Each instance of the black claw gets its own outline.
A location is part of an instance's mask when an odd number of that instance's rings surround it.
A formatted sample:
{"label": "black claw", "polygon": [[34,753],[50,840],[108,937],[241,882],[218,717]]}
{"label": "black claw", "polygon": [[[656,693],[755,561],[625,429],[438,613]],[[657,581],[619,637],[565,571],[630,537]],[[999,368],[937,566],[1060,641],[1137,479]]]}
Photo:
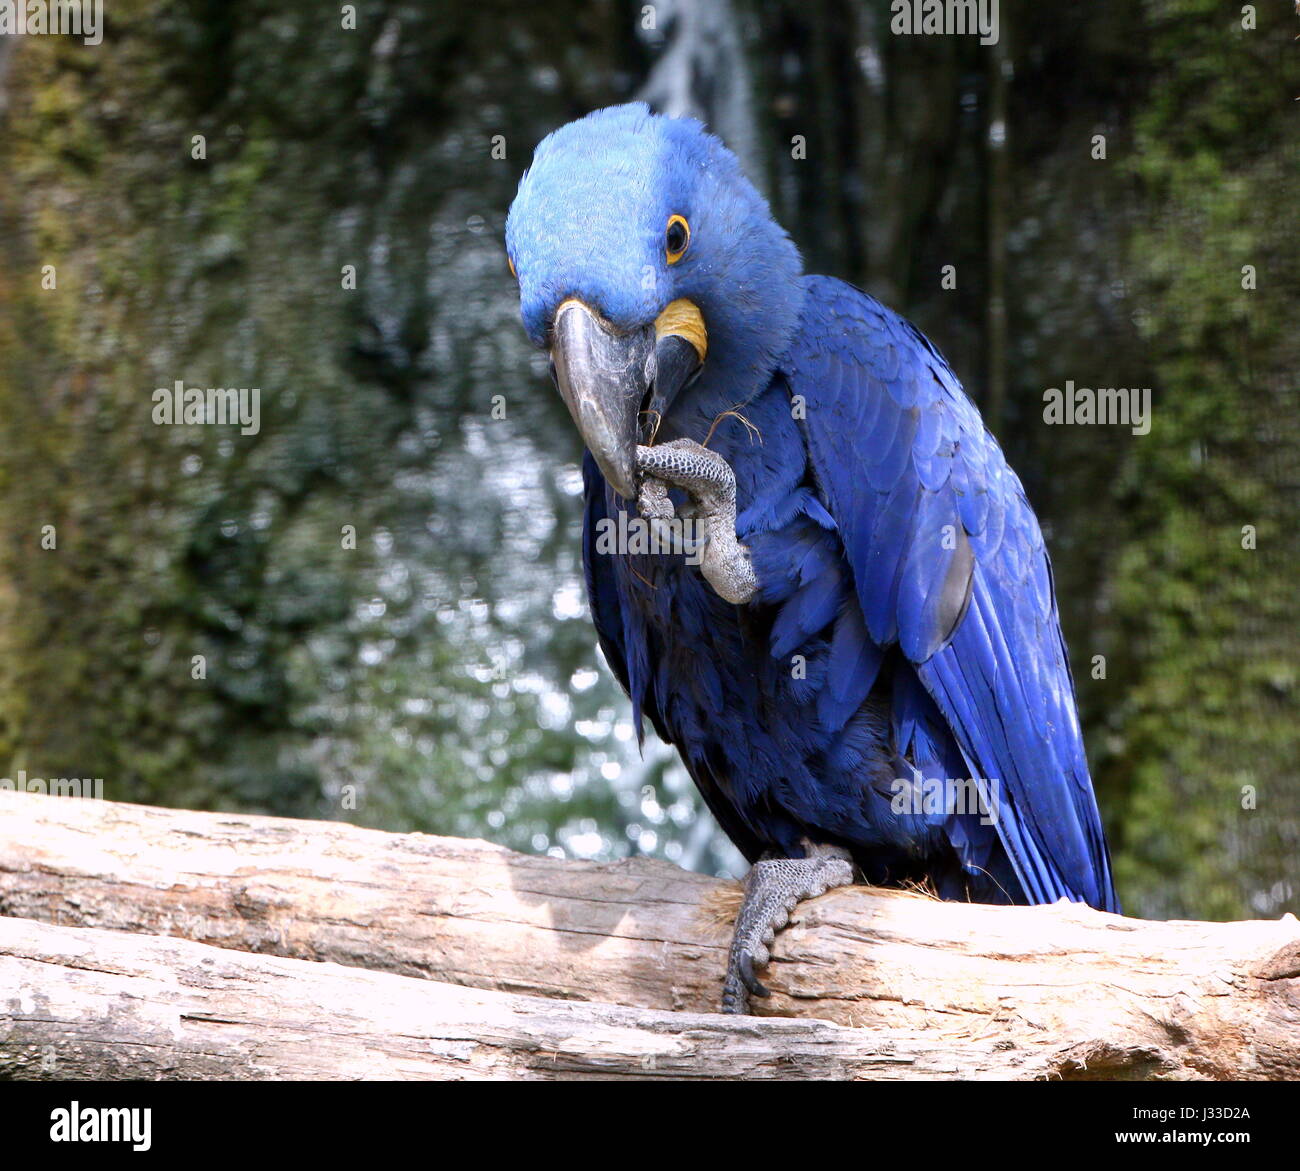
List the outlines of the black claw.
{"label": "black claw", "polygon": [[745,950],[740,953],[737,964],[740,977],[745,986],[751,994],[763,998],[769,998],[771,994],[770,990],[764,986],[754,974],[752,952]]}

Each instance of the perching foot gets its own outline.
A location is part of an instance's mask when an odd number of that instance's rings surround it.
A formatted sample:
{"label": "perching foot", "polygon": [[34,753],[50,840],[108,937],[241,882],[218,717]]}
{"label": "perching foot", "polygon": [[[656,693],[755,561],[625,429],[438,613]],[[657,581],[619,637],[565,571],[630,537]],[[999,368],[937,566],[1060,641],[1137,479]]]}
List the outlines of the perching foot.
{"label": "perching foot", "polygon": [[787,925],[791,914],[800,901],[818,896],[833,888],[852,884],[853,868],[848,852],[836,846],[818,846],[805,842],[806,857],[799,859],[765,857],[753,865],[745,880],[744,899],[736,922],[721,1006],[724,1013],[748,1013],[750,995],[766,998],[770,993],[755,976],[754,969],[768,963],[774,933]]}

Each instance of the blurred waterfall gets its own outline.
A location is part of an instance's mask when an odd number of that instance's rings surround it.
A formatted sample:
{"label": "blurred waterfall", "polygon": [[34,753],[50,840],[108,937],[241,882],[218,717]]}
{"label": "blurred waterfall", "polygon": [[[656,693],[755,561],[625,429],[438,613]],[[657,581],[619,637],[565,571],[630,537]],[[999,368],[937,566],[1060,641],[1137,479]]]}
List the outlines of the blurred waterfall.
{"label": "blurred waterfall", "polygon": [[638,26],[642,37],[652,49],[664,46],[638,96],[670,116],[693,116],[707,123],[740,158],[748,174],[758,182],[764,172],[759,153],[751,74],[742,28],[730,0],[665,0],[652,9],[657,27]]}

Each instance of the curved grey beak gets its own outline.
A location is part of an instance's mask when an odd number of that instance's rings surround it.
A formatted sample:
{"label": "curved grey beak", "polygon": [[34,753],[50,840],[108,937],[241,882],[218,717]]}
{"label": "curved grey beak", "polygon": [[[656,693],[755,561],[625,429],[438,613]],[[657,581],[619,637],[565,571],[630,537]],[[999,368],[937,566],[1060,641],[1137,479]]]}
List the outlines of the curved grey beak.
{"label": "curved grey beak", "polygon": [[[654,325],[623,334],[575,297],[560,304],[553,325],[551,356],[556,383],[583,440],[608,483],[625,499],[635,500],[639,486],[636,465],[636,447],[642,436],[642,412],[651,407],[652,391],[654,403],[670,399],[699,366],[693,350],[675,337],[657,337]],[[691,361],[683,361],[680,349],[690,350]]]}

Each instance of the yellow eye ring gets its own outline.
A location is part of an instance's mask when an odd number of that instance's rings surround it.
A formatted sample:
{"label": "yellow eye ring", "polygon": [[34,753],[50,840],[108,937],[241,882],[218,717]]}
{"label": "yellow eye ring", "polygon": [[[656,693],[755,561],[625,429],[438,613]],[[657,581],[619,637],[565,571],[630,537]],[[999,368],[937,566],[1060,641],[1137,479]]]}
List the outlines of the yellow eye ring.
{"label": "yellow eye ring", "polygon": [[507,254],[507,261],[510,272],[513,277],[518,281],[518,275],[512,258]]}
{"label": "yellow eye ring", "polygon": [[666,260],[669,265],[675,264],[682,259],[689,245],[690,239],[690,228],[685,218],[677,214],[669,216],[666,231]]}

